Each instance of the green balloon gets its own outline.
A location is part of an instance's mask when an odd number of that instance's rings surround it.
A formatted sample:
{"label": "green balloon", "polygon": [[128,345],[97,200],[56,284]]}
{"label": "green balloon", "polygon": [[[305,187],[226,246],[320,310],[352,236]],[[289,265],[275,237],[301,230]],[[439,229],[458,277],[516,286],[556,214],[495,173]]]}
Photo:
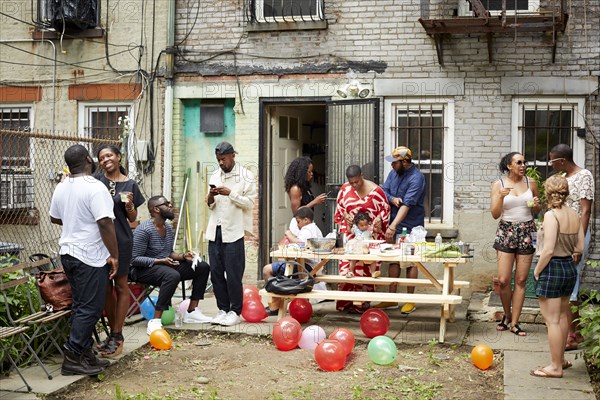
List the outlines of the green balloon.
{"label": "green balloon", "polygon": [[386,336],[378,336],[370,340],[368,347],[368,355],[371,361],[377,364],[382,365],[386,365],[392,363],[396,359],[397,355],[397,347],[393,340]]}
{"label": "green balloon", "polygon": [[163,325],[169,325],[173,323],[175,319],[175,312],[174,310],[170,305],[168,310],[164,310],[161,316],[161,321]]}

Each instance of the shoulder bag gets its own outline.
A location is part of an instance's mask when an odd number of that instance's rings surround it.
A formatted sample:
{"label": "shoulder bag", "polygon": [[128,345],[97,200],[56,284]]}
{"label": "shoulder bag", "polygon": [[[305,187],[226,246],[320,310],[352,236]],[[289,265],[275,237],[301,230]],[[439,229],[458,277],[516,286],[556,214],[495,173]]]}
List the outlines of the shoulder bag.
{"label": "shoulder bag", "polygon": [[[312,291],[314,284],[314,278],[307,272],[296,272],[288,276],[276,276],[269,279],[265,285],[265,290],[272,293],[285,295],[288,294],[293,294],[304,293]],[[298,265],[298,263],[292,262],[288,263]]]}
{"label": "shoulder bag", "polygon": [[70,309],[73,302],[71,287],[63,267],[48,271],[40,271],[36,276],[39,289],[42,298],[46,303],[46,311],[58,311]]}

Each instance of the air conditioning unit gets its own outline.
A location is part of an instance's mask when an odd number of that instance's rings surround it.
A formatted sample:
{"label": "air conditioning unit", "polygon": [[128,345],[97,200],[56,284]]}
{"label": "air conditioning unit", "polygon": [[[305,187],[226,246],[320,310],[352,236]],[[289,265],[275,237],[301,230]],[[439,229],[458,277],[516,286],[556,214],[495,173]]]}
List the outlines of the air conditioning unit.
{"label": "air conditioning unit", "polygon": [[79,30],[95,28],[99,25],[100,17],[99,0],[38,0],[38,21],[42,24],[58,30],[66,29]]}
{"label": "air conditioning unit", "polygon": [[2,173],[0,176],[0,209],[5,210],[32,208],[34,207],[34,185],[33,176],[28,174],[26,175],[10,174]]}
{"label": "air conditioning unit", "polygon": [[[516,8],[516,15],[522,15],[534,14],[539,13],[540,0],[506,0],[506,15],[515,15],[515,6]],[[501,14],[502,8],[502,0],[480,0],[483,5],[489,12],[493,16],[497,16]],[[458,16],[473,16],[475,15],[472,9],[471,3],[467,0],[459,0],[458,7]]]}

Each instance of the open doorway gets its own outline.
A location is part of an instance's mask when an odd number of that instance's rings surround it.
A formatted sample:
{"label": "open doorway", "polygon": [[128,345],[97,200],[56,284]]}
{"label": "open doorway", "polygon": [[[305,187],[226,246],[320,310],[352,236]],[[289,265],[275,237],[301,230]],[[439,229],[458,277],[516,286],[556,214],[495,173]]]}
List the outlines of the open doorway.
{"label": "open doorway", "polygon": [[370,99],[335,102],[328,99],[316,99],[312,101],[262,100],[260,129],[261,133],[261,143],[259,180],[260,184],[260,226],[259,230],[261,247],[259,257],[262,265],[270,262],[269,253],[282,238],[289,225],[292,215],[289,198],[284,188],[284,177],[291,162],[297,157],[306,156],[312,159],[314,176],[311,188],[315,196],[324,193],[328,194],[328,201],[314,208],[315,222],[325,236],[335,230],[333,218],[338,190],[345,181],[345,168],[353,163],[362,166],[365,177],[379,184],[379,156],[381,139],[379,129],[379,99]]}

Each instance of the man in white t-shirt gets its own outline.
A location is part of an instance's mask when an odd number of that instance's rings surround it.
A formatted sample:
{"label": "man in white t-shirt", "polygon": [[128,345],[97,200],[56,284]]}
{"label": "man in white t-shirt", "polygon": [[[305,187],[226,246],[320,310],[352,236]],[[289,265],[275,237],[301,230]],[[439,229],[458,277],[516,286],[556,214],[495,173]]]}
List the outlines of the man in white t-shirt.
{"label": "man in white t-shirt", "polygon": [[113,201],[105,185],[92,177],[94,163],[86,148],[81,145],[73,145],[65,151],[64,158],[71,174],[57,186],[52,197],[49,214],[51,222],[63,226],[59,242],[61,262],[72,288],[73,300],[70,335],[64,346],[64,359],[61,372],[64,375],[96,375],[111,363],[107,360],[99,360],[92,349],[93,340],[92,335],[104,307],[106,285],[115,276],[118,266],[118,250],[113,221]]}
{"label": "man in white t-shirt", "polygon": [[[294,215],[293,219],[297,224],[299,231],[295,235],[291,230],[285,231],[285,236],[290,243],[306,243],[309,238],[323,238],[322,232],[314,222],[314,212],[308,207],[304,206],[299,208]],[[280,276],[285,274],[286,261],[277,261],[263,266],[263,278],[265,281],[274,276]],[[278,300],[274,300],[267,308],[268,315],[276,315],[278,307]],[[320,260],[312,259],[306,259],[305,267],[308,272],[312,271],[313,266],[317,264]],[[297,272],[297,267],[294,267],[294,272]]]}

